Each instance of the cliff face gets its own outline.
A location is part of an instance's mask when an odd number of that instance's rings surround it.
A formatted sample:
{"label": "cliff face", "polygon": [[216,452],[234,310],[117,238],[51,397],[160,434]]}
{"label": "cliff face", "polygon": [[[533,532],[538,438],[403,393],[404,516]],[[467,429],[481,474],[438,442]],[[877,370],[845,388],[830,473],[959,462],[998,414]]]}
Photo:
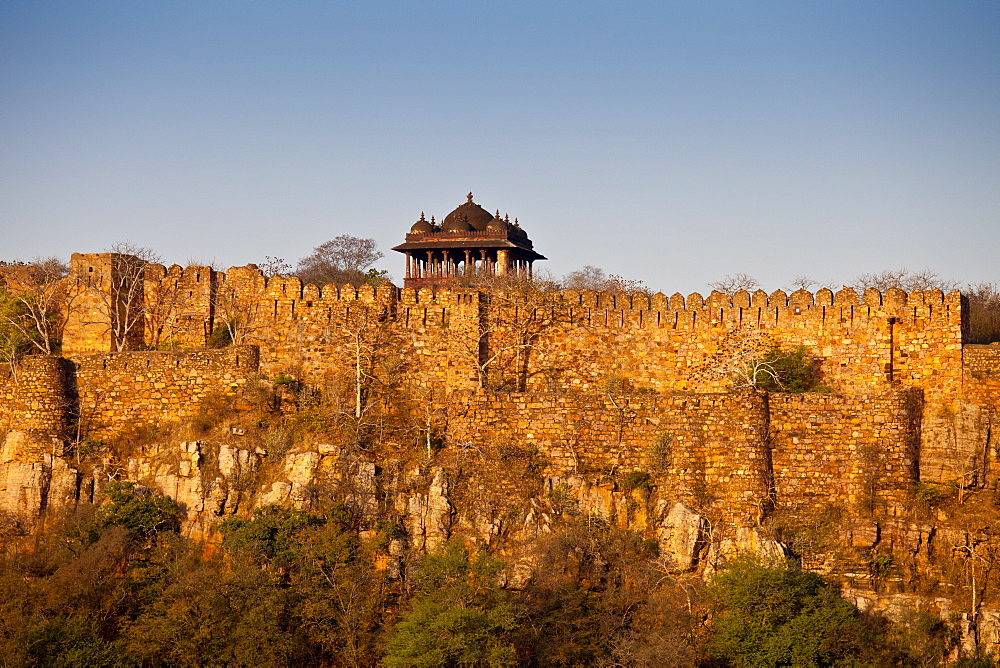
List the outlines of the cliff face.
{"label": "cliff face", "polygon": [[[715,395],[561,395],[470,393],[453,395],[427,412],[403,431],[389,428],[377,447],[354,441],[348,429],[289,431],[298,419],[316,417],[306,405],[245,415],[228,409],[196,415],[185,434],[133,434],[117,445],[63,452],[60,439],[48,438],[46,454],[37,433],[8,431],[0,459],[0,510],[27,526],[63,509],[100,501],[102,486],[112,478],[127,479],[174,498],[183,510],[183,534],[212,544],[221,521],[271,503],[312,511],[333,500],[348,504],[372,533],[382,523],[396,527],[381,559],[388,577],[401,577],[417,556],[435,550],[453,535],[498,548],[511,565],[508,586],[521,587],[534,576],[540,543],[567,521],[581,519],[635,531],[658,545],[658,565],[676,577],[708,577],[742,552],[777,564],[790,556],[839,583],[852,603],[899,620],[923,610],[964,628],[964,643],[1000,650],[1000,583],[992,566],[1000,554],[993,490],[983,484],[997,477],[992,448],[976,461],[977,479],[961,487],[919,483],[921,404],[911,390],[863,396],[723,394]],[[982,418],[959,432],[979,447],[990,423]]]}

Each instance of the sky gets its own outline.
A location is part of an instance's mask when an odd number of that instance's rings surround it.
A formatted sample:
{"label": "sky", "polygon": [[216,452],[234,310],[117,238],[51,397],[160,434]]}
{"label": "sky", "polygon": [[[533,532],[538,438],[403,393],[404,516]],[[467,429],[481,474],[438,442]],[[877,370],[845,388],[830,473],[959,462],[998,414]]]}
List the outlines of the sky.
{"label": "sky", "polygon": [[198,2],[0,0],[0,260],[99,252],[122,240],[151,248],[168,264],[212,263],[223,268],[278,257],[294,264],[314,247],[341,234],[374,238],[386,255],[378,264],[401,283],[403,256],[392,251],[422,212],[442,218],[471,192],[484,208],[517,217],[555,276],[589,264],[669,293],[698,291],[729,274],[748,273],[772,291],[803,275],[836,288],[863,273],[900,268],[929,269],[961,282],[1000,281],[1000,1],[659,1],[324,2],[251,0]]}

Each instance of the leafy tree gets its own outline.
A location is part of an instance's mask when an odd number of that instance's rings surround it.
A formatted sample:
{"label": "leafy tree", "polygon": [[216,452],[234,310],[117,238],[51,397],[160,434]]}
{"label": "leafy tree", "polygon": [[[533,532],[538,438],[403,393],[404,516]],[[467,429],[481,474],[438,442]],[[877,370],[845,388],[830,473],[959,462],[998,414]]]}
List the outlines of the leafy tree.
{"label": "leafy tree", "polygon": [[29,336],[24,326],[27,315],[22,300],[12,293],[0,288],[0,361],[7,364],[16,378],[17,362],[23,354],[28,354],[32,349],[32,340]]}
{"label": "leafy tree", "polygon": [[523,614],[523,609],[509,601],[497,581],[502,564],[484,551],[471,556],[459,541],[450,541],[440,553],[428,556],[422,561],[417,576],[418,593],[411,610],[397,626],[394,636],[389,640],[383,664],[388,667],[417,666],[465,666],[472,665],[499,666],[520,666],[515,646],[514,633]]}
{"label": "leafy tree", "polygon": [[532,658],[541,665],[693,665],[695,657],[694,633],[702,618],[698,582],[682,583],[671,576],[658,558],[656,542],[644,540],[641,534],[613,527],[593,517],[581,517],[564,524],[549,537],[538,541],[534,572],[525,592],[530,623]]}
{"label": "leafy tree", "polygon": [[161,572],[155,573],[143,592],[149,599],[125,635],[128,649],[134,664],[151,665],[301,665],[315,662],[309,660],[312,647],[294,623],[293,610],[299,596],[294,590],[275,585],[274,579],[255,564],[237,561],[227,565],[219,559],[203,559],[195,545],[175,552],[163,565]]}
{"label": "leafy tree", "polygon": [[312,253],[300,260],[296,271],[301,280],[306,283],[343,285],[349,283],[357,285],[367,282],[381,282],[386,276],[385,272],[368,271],[371,266],[385,255],[378,249],[374,239],[360,238],[348,235],[340,235],[316,247]]}
{"label": "leafy tree", "polygon": [[94,527],[91,535],[95,537],[105,528],[115,526],[122,527],[136,537],[150,538],[163,531],[176,531],[179,527],[179,507],[171,497],[157,494],[133,482],[121,481],[110,481],[104,490],[107,500],[96,515]]}
{"label": "leafy tree", "polygon": [[724,665],[739,666],[775,666],[884,665],[891,663],[888,648],[858,611],[817,575],[792,567],[781,569],[767,568],[751,561],[738,561],[717,576],[709,588],[715,613],[708,642],[711,659]]}
{"label": "leafy tree", "polygon": [[220,531],[223,535],[223,544],[227,551],[250,559],[256,563],[273,571],[285,572],[296,564],[301,555],[301,541],[303,533],[309,528],[323,524],[321,519],[309,513],[276,505],[267,505],[255,509],[250,520],[231,516],[220,525]]}

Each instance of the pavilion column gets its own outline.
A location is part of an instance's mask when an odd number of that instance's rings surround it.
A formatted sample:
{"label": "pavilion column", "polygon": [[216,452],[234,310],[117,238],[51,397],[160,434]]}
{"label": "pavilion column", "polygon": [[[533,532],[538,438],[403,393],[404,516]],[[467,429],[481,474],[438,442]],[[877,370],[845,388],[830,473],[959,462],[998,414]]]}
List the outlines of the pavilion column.
{"label": "pavilion column", "polygon": [[411,276],[411,254],[407,251],[405,254],[406,259],[405,268],[405,278],[410,280]]}
{"label": "pavilion column", "polygon": [[471,250],[464,250],[465,262],[465,268],[464,273],[467,277],[473,275],[472,267]]}
{"label": "pavilion column", "polygon": [[497,252],[497,275],[506,275],[510,268],[509,250],[505,249],[499,249]]}

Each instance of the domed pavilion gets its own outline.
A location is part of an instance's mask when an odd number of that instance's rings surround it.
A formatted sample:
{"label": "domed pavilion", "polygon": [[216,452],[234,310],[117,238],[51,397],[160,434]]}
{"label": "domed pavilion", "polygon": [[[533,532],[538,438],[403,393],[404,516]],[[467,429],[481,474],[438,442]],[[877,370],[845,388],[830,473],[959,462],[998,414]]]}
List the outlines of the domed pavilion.
{"label": "domed pavilion", "polygon": [[533,244],[516,219],[511,223],[508,216],[501,217],[499,211],[492,215],[474,201],[470,191],[466,201],[450,213],[438,225],[432,216],[429,222],[422,213],[406,237],[406,242],[392,249],[406,255],[405,287],[428,287],[450,283],[462,278],[487,277],[515,274],[527,278],[532,276],[533,261],[547,259],[533,250]]}

